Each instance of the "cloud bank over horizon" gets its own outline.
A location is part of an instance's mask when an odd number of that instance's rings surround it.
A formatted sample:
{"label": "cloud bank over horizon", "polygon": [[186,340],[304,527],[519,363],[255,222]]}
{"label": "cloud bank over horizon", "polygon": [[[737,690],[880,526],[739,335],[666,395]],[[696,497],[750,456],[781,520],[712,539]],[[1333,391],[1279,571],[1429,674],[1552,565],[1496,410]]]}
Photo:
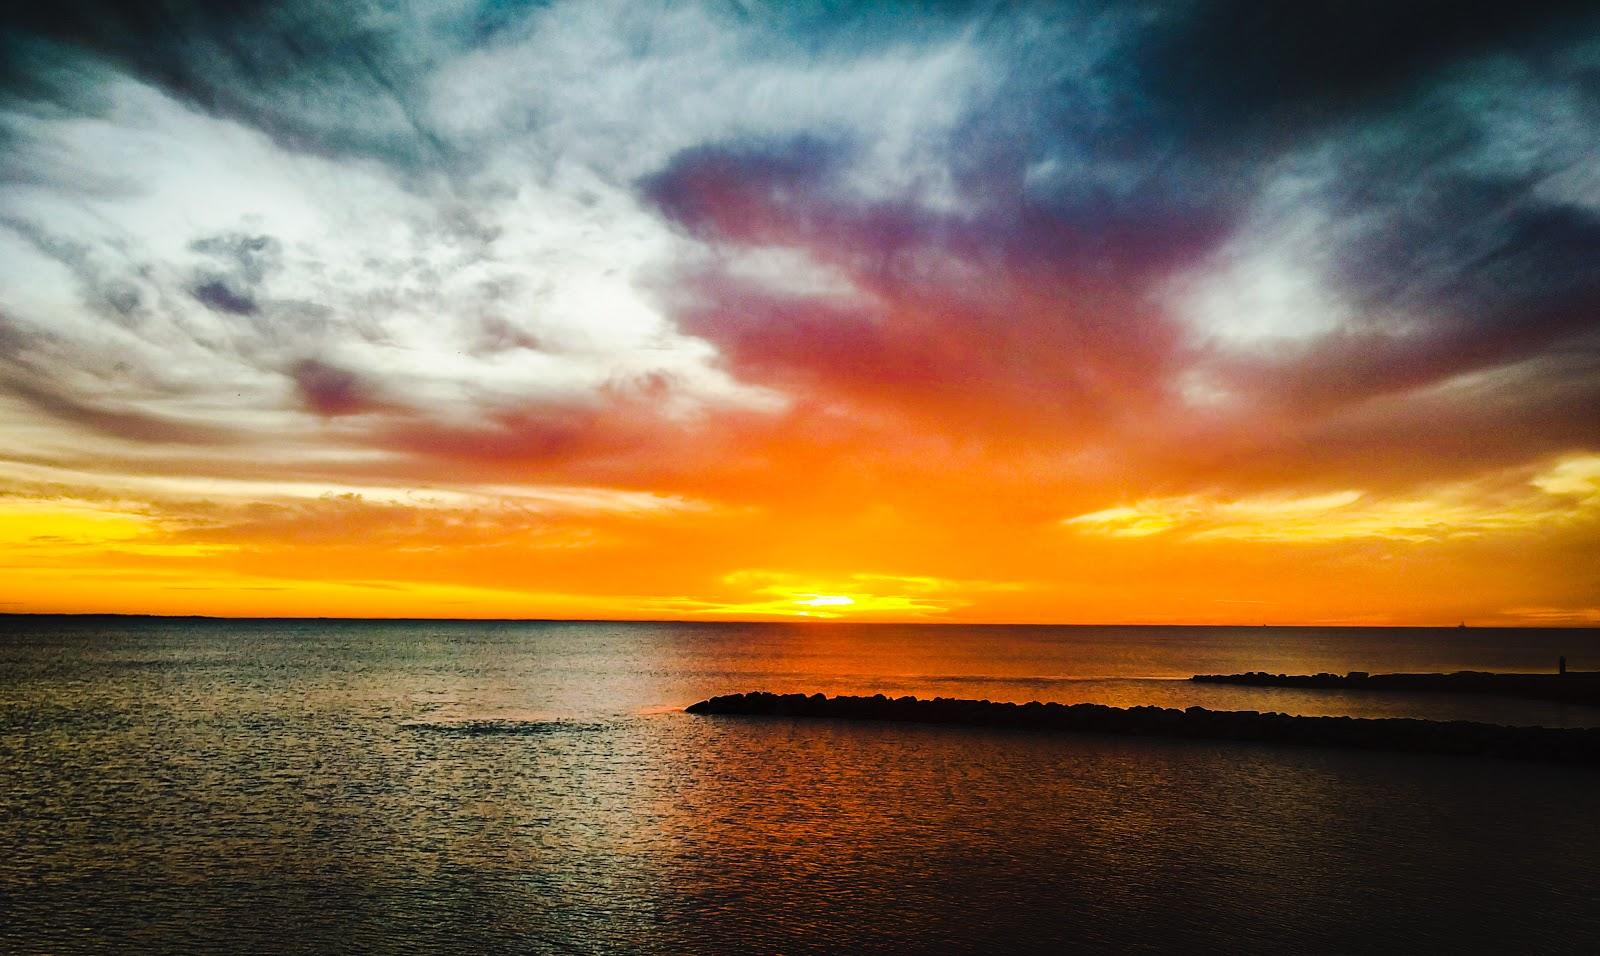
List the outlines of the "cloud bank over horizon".
{"label": "cloud bank over horizon", "polygon": [[0,41],[0,524],[13,609],[602,616],[812,616],[1016,620],[1237,620],[1241,605],[1277,621],[1600,623],[1600,18],[1588,4],[1306,3],[840,4],[585,2],[173,3],[138,7],[84,2],[13,15]]}

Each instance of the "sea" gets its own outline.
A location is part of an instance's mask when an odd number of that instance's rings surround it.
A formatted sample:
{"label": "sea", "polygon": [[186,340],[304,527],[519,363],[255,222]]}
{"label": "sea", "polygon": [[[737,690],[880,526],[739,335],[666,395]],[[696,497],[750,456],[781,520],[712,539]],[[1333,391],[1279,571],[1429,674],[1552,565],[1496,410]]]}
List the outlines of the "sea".
{"label": "sea", "polygon": [[685,715],[684,706],[711,695],[752,690],[960,697],[1469,720],[1568,727],[1600,725],[1596,708],[1486,697],[1228,687],[1187,682],[1189,674],[1239,672],[1553,671],[1561,655],[1576,669],[1600,669],[1600,630],[935,626],[931,625],[268,620],[12,617],[0,619],[0,952],[797,953],[1600,951],[1600,770],[1474,758],[1343,751],[1231,742],[1040,734],[1017,730]]}

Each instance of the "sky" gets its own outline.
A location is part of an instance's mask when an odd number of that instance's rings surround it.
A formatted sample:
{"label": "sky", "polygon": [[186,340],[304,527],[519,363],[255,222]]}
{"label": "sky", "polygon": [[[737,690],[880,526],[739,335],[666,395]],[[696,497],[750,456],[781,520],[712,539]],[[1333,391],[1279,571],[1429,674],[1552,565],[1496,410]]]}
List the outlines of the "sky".
{"label": "sky", "polygon": [[826,3],[698,2],[66,2],[8,11],[0,38],[0,610],[242,615],[874,620],[1105,623],[1600,625],[1600,20],[1591,4],[1416,2]]}

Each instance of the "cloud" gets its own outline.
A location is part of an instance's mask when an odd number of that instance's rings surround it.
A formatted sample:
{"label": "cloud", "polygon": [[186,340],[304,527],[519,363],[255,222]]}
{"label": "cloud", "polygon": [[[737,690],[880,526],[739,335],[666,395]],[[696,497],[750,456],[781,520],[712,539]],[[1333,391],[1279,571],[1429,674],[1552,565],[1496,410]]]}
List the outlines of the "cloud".
{"label": "cloud", "polygon": [[[682,156],[647,188],[665,213],[724,251],[722,257],[693,265],[676,290],[674,311],[683,327],[713,342],[744,378],[804,392],[812,390],[951,425],[1026,432],[1044,427],[1080,432],[1150,401],[1175,345],[1170,323],[1144,301],[1136,282],[1169,253],[1161,241],[1138,243],[1139,228],[1118,222],[1079,222],[1079,213],[1008,207],[982,219],[905,204],[866,201],[847,193],[847,158],[808,140],[755,150],[710,150]],[[786,250],[804,271],[835,277],[834,285],[818,294],[761,281],[738,264],[770,250]]]}
{"label": "cloud", "polygon": [[1157,5],[1131,44],[1123,68],[1129,75],[1126,81],[1150,92],[1162,119],[1214,150],[1230,139],[1290,141],[1328,124],[1380,110],[1462,62],[1506,52],[1547,54],[1595,23],[1593,7],[1577,0],[1510,5],[1468,5],[1439,0],[1394,4],[1373,0],[1311,0],[1291,5],[1265,5],[1242,0]]}
{"label": "cloud", "polygon": [[[831,25],[772,10],[741,19],[712,6],[564,5],[508,12],[460,4],[421,14],[328,18],[312,7],[187,8],[164,18],[93,9],[24,23],[14,45],[58,65],[35,75],[83,92],[41,112],[39,85],[17,84],[5,120],[25,169],[73,169],[6,192],[5,203],[34,250],[73,272],[78,290],[4,303],[20,323],[53,327],[72,363],[103,351],[126,371],[164,380],[165,402],[217,416],[220,380],[235,384],[241,412],[216,426],[246,435],[309,427],[294,420],[377,410],[368,431],[343,430],[353,449],[606,448],[581,437],[642,410],[607,397],[618,381],[670,382],[655,429],[661,435],[698,416],[846,402],[881,418],[1079,446],[1160,417],[1180,435],[1198,419],[1249,434],[1263,416],[1320,419],[1377,395],[1423,391],[1455,376],[1539,356],[1589,329],[1584,256],[1595,227],[1569,170],[1596,147],[1584,114],[1583,58],[1562,42],[1558,19],[1486,14],[1423,32],[1424,16],[1375,9],[1350,20],[1317,6],[1291,15],[1173,5],[1145,15],[1085,4],[1049,19],[1027,11],[885,19],[864,8]],[[1219,64],[1201,95],[1244,109],[1259,89],[1320,118],[1298,141],[1189,152],[1171,84],[1192,61]],[[1336,37],[1381,36],[1382,65],[1365,79],[1340,70]],[[117,190],[92,191],[94,156],[121,142],[130,158]],[[1492,49],[1541,50],[1543,69],[1491,58]],[[1531,146],[1518,103],[1535,105],[1546,133]],[[65,316],[87,303],[105,322]],[[752,264],[786,256],[781,273]]]}
{"label": "cloud", "polygon": [[[912,579],[962,581],[961,594],[1014,599],[976,586],[982,541],[1015,541],[1037,566],[1062,567],[1061,539],[1158,547],[1173,541],[1352,540],[1546,534],[1554,553],[1572,502],[1525,481],[1582,482],[1582,474],[1537,470],[1600,449],[1600,288],[1592,261],[1600,230],[1593,10],[1568,2],[1460,10],[1439,3],[903,5],[417,2],[344,9],[294,3],[61,4],[19,12],[0,45],[0,462],[77,469],[106,481],[255,479],[320,487],[577,487],[714,502],[702,536],[664,517],[629,560],[694,552],[693,572],[722,589],[729,567],[798,567],[767,539],[799,540],[817,571],[813,596],[905,597],[899,613],[934,613]],[[896,544],[929,552],[899,583],[861,581],[815,556],[852,554],[886,568]],[[259,491],[275,518],[218,523],[218,536],[278,533],[323,517]],[[374,509],[340,502],[352,535],[406,523],[405,503]],[[416,526],[481,547],[470,526],[429,512]],[[689,594],[676,578],[640,572],[631,596]],[[786,595],[720,592],[712,603],[740,607]],[[457,575],[515,576],[462,558]],[[589,515],[596,539],[635,538]],[[1590,606],[1568,594],[1525,607]]]}
{"label": "cloud", "polygon": [[1573,55],[1536,69],[1522,61],[1488,59],[1472,70],[1450,73],[1391,107],[1334,128],[1287,153],[1253,203],[1240,231],[1172,290],[1169,301],[1201,337],[1255,356],[1255,369],[1235,366],[1229,376],[1277,401],[1316,408],[1429,386],[1459,374],[1521,361],[1589,334],[1600,293],[1585,253],[1600,236],[1596,210],[1579,196],[1553,187],[1600,151],[1583,58]]}
{"label": "cloud", "polygon": [[1119,538],[1138,538],[1177,532],[1194,541],[1214,540],[1307,543],[1362,539],[1420,542],[1506,533],[1529,533],[1556,526],[1594,522],[1600,515],[1600,457],[1582,456],[1556,462],[1546,470],[1513,484],[1485,481],[1436,486],[1415,497],[1374,497],[1356,489],[1297,495],[1283,493],[1230,499],[1208,494],[1145,500],[1066,518],[1063,524],[1084,532]]}
{"label": "cloud", "polygon": [[304,359],[294,364],[290,373],[307,407],[319,415],[330,416],[355,414],[376,407],[376,403],[367,386],[352,372],[312,359]]}
{"label": "cloud", "polygon": [[[128,168],[138,188],[107,196],[74,194],[70,182],[8,192],[2,198],[20,248],[6,296],[7,325],[34,344],[35,399],[50,391],[49,379],[79,390],[90,367],[102,383],[92,391],[109,414],[70,418],[107,436],[139,440],[116,416],[155,399],[251,440],[307,430],[294,416],[302,409],[323,418],[384,406],[441,433],[518,408],[591,404],[621,380],[673,382],[673,393],[657,404],[669,415],[709,403],[749,405],[759,394],[733,386],[711,366],[708,349],[679,335],[630,285],[630,273],[645,269],[672,240],[619,189],[579,195],[545,184],[506,184],[521,197],[489,207],[466,203],[448,187],[414,190],[404,175],[378,166],[302,156],[234,120],[208,116],[149,86],[113,75],[103,81],[108,102],[94,117],[13,116],[20,134],[84,163],[100,142],[135,142]],[[385,422],[365,437],[347,430],[352,455],[389,444],[394,425]],[[48,397],[58,409],[85,404],[82,392]],[[72,282],[52,290],[37,277],[64,269]],[[539,344],[537,349],[492,347],[494,342]]]}

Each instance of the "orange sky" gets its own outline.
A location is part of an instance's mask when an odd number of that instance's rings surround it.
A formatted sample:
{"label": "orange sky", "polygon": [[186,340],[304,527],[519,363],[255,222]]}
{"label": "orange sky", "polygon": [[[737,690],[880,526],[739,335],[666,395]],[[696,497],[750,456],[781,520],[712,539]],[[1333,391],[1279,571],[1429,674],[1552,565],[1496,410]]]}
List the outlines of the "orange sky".
{"label": "orange sky", "polygon": [[1064,622],[1592,624],[1594,539],[1600,511],[1600,456],[1572,456],[1472,483],[1384,493],[1347,490],[1123,497],[1053,487],[1041,477],[977,471],[971,462],[947,477],[933,460],[919,468],[864,452],[798,467],[785,484],[758,484],[735,501],[688,494],[533,488],[329,488],[315,484],[268,489],[244,478],[189,479],[180,491],[159,477],[113,491],[43,485],[0,503],[7,610],[341,616],[760,618]]}
{"label": "orange sky", "polygon": [[1492,38],[1383,52],[1356,74],[1339,54],[1260,59],[1262,52],[1326,42],[1287,16],[1258,25],[1273,36],[1224,36],[1153,8],[879,15],[872,4],[825,20],[696,4],[556,5],[520,11],[495,32],[470,19],[188,23],[183,45],[17,31],[18,77],[0,77],[8,165],[0,179],[0,611],[261,615],[1099,622],[1600,625],[1600,203],[1591,171],[1600,149],[1581,50],[1510,15]]}

